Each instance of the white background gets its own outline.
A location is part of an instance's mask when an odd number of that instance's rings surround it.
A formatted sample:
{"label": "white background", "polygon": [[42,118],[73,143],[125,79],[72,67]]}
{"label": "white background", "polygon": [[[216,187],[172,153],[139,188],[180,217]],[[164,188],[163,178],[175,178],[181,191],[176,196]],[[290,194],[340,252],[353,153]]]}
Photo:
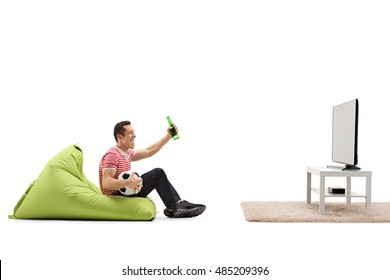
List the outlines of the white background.
{"label": "white background", "polygon": [[[386,99],[389,92],[390,58],[390,5],[385,1],[339,1],[2,1],[0,5],[0,43],[1,136],[0,255],[3,279],[126,279],[120,274],[125,266],[204,268],[212,270],[220,266],[269,266],[269,279],[311,278],[322,279],[349,277],[384,279],[390,275],[382,253],[388,253],[390,228],[387,224],[267,224],[245,222],[240,203],[249,200],[305,201],[306,166],[331,164],[331,106],[356,98],[360,100],[359,147],[359,166],[373,171],[373,201],[390,201],[390,190],[388,172],[389,144],[388,122],[390,113]],[[136,146],[142,148],[161,138],[167,128],[166,115],[170,115],[179,128],[181,139],[169,142],[156,157],[132,164],[133,168],[142,173],[158,166],[163,168],[184,199],[207,204],[207,211],[199,218],[175,220],[164,217],[162,201],[153,193],[159,212],[154,222],[32,221],[7,219],[16,203],[50,158],[69,145],[79,143],[84,152],[84,172],[90,180],[98,184],[98,164],[103,153],[114,144],[112,130],[116,122],[127,119],[132,121],[137,133]],[[192,279],[228,279],[211,275]],[[336,237],[343,241],[331,242]]]}

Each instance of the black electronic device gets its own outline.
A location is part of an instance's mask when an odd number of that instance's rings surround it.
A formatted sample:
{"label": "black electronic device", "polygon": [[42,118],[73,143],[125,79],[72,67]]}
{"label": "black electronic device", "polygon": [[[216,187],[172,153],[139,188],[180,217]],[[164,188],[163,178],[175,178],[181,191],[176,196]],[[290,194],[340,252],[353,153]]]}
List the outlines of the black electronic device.
{"label": "black electronic device", "polygon": [[328,187],[328,192],[334,194],[345,194],[345,188],[337,187]]}

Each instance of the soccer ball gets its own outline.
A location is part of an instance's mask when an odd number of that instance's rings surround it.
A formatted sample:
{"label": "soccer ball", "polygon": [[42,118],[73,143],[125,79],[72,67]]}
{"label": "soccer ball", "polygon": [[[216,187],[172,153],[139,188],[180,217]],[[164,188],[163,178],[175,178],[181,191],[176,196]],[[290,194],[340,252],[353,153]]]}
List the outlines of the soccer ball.
{"label": "soccer ball", "polygon": [[[131,195],[139,193],[140,189],[141,191],[142,186],[137,187],[139,188],[134,189],[136,190],[129,188],[131,187],[126,187],[119,189],[119,191],[122,195],[127,196],[131,196]],[[137,173],[135,172],[130,170],[128,171],[122,172],[118,177],[119,180],[124,180],[129,178],[132,174]]]}

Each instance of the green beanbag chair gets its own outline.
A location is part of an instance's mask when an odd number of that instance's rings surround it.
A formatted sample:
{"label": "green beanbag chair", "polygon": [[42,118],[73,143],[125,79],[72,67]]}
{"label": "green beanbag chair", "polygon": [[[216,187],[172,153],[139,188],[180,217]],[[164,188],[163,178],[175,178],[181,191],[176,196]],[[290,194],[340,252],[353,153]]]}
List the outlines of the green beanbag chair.
{"label": "green beanbag chair", "polygon": [[77,145],[71,145],[52,158],[47,164],[36,179],[30,185],[15,207],[14,212],[9,218],[20,219],[63,219],[86,220],[151,220],[155,218],[156,214],[156,208],[154,202],[149,198],[131,197],[111,196],[103,195],[100,189],[86,178],[83,172],[83,156],[81,148]]}

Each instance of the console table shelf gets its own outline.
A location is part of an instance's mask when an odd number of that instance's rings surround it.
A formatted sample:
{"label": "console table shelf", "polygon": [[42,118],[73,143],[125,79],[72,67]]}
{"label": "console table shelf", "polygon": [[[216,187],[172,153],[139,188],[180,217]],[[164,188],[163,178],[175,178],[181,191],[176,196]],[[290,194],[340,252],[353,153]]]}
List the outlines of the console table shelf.
{"label": "console table shelf", "polygon": [[[351,191],[348,195],[348,193],[343,194],[339,194],[331,193],[327,190],[325,190],[325,197],[361,197],[365,198],[367,196],[362,194],[356,193]],[[312,191],[317,192],[315,193],[320,194],[320,188],[312,188]]]}

